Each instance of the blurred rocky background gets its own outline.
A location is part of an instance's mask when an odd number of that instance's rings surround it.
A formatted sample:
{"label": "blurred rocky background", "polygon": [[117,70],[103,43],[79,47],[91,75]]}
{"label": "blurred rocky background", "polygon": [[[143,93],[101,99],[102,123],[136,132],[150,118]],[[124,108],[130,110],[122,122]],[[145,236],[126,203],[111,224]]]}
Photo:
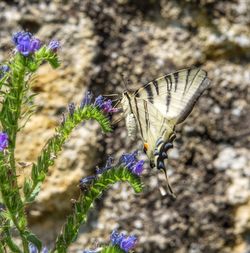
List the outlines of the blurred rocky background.
{"label": "blurred rocky background", "polygon": [[[115,228],[133,233],[140,238],[136,252],[153,253],[210,253],[221,252],[250,253],[250,75],[250,0],[191,0],[187,1],[161,0],[86,0],[18,1],[0,1],[0,63],[12,55],[11,34],[16,31],[27,30],[45,42],[55,38],[61,41],[62,47],[60,51],[61,67],[54,71],[46,64],[40,68],[34,79],[32,89],[39,94],[36,98],[37,111],[19,137],[17,157],[20,162],[33,162],[46,142],[53,134],[62,114],[66,110],[68,102],[79,102],[84,92],[89,88],[97,95],[102,94],[121,93],[124,89],[123,79],[129,79],[129,89],[134,90],[152,79],[175,70],[191,66],[200,66],[206,70],[213,83],[200,99],[189,118],[177,130],[177,138],[174,149],[170,152],[169,169],[170,181],[177,196],[177,200],[173,202],[167,197],[162,197],[159,190],[159,185],[164,186],[164,179],[158,178],[158,172],[151,170],[147,163],[142,177],[146,188],[142,194],[136,196],[126,184],[118,184],[113,187],[97,201],[86,224],[82,226],[77,242],[70,248],[69,252],[82,252],[82,250],[108,241],[110,232]],[[79,193],[78,182],[80,178],[93,173],[96,165],[102,165],[109,154],[117,158],[124,152],[128,152],[141,147],[141,142],[130,143],[122,120],[114,129],[113,134],[103,135],[96,123],[91,122],[75,130],[54,167],[50,168],[49,175],[36,202],[27,208],[31,229],[42,238],[43,243],[51,247],[66,217],[72,210],[71,199],[77,198]],[[29,173],[30,167],[19,169],[20,181]]]}

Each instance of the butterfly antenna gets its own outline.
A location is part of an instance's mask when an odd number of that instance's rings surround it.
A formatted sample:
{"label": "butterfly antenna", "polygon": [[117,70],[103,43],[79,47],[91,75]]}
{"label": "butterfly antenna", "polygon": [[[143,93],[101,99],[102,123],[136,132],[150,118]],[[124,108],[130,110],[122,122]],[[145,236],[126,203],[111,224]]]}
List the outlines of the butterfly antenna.
{"label": "butterfly antenna", "polygon": [[113,121],[112,124],[113,125],[117,124],[124,118],[120,117],[119,118]]}
{"label": "butterfly antenna", "polygon": [[105,97],[119,96],[119,94],[108,94],[106,95],[102,95]]}
{"label": "butterfly antenna", "polygon": [[122,99],[114,99],[116,100],[112,100],[112,102],[116,102],[114,105],[115,108],[118,106],[121,100]]}
{"label": "butterfly antenna", "polygon": [[174,201],[176,199],[176,195],[175,195],[169,182],[167,173],[166,169],[162,169],[164,172],[166,180],[167,188],[167,192],[173,199]]}

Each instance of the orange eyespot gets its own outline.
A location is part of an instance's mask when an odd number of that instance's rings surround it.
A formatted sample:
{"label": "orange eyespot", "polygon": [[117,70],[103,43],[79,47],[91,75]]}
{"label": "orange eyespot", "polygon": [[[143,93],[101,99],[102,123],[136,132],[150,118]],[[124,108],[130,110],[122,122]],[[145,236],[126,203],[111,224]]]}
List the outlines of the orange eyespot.
{"label": "orange eyespot", "polygon": [[148,143],[144,143],[144,145],[143,149],[145,153],[146,153],[149,147],[149,144]]}

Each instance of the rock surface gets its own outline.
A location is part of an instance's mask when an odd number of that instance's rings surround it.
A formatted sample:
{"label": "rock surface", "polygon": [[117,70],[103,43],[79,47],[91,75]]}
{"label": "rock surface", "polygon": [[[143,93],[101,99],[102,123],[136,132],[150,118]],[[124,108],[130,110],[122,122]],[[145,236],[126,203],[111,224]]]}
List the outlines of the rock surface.
{"label": "rock surface", "polygon": [[[124,90],[123,77],[128,80],[127,86],[133,90],[152,79],[165,73],[193,65],[206,69],[213,83],[200,99],[192,113],[182,126],[178,126],[175,147],[170,153],[169,168],[169,176],[178,199],[174,202],[161,196],[158,185],[165,185],[164,179],[157,177],[158,172],[151,170],[147,163],[143,176],[145,191],[137,197],[126,184],[118,184],[111,188],[96,204],[76,243],[70,248],[69,252],[79,252],[98,243],[107,242],[112,229],[118,228],[135,234],[140,238],[136,252],[172,253],[226,252],[249,253],[250,209],[250,116],[250,0],[217,1],[213,0],[169,1],[96,0],[74,1],[22,1],[0,1],[0,62],[10,55],[11,43],[10,39],[11,33],[26,28],[45,42],[55,37],[63,43],[60,55],[62,66],[54,71],[47,65],[42,66],[36,76],[32,89],[39,93],[35,101],[38,107],[36,113],[18,138],[17,159],[24,162],[34,162],[45,142],[54,134],[54,129],[59,123],[60,116],[66,109],[69,102],[79,102],[85,90],[90,88],[96,94],[120,93]],[[101,165],[110,154],[117,158],[123,153],[142,147],[141,143],[127,140],[124,122],[120,122],[111,135],[103,136],[98,126],[89,123],[76,129],[50,173],[35,204],[29,207],[28,211],[32,230],[42,238],[44,243],[51,246],[66,216],[71,210],[70,199],[78,196],[78,181],[81,177],[93,173],[96,165]],[[29,168],[19,170],[20,180],[29,173]]]}

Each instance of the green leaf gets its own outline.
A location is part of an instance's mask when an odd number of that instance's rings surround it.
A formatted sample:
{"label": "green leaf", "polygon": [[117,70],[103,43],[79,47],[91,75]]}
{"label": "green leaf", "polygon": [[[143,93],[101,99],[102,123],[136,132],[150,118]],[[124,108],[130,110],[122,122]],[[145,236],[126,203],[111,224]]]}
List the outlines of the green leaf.
{"label": "green leaf", "polygon": [[60,66],[60,62],[59,61],[56,56],[55,58],[51,58],[47,59],[52,68],[54,68],[54,69],[59,67]]}
{"label": "green leaf", "polygon": [[29,196],[28,194],[26,201],[29,202],[33,202],[37,195],[39,194],[42,183],[41,182],[37,184],[33,190]]}
{"label": "green leaf", "polygon": [[24,188],[23,192],[24,190],[24,195],[27,196],[28,196],[31,190],[32,186],[32,181],[29,179],[25,178],[24,184]]}
{"label": "green leaf", "polygon": [[38,68],[39,67],[36,62],[32,61],[29,61],[27,66],[30,72],[35,72]]}
{"label": "green leaf", "polygon": [[11,250],[11,252],[16,253],[22,253],[22,252],[19,247],[15,244],[13,242],[11,239],[12,238],[7,238],[5,239],[6,243]]}
{"label": "green leaf", "polygon": [[31,232],[26,230],[23,234],[24,236],[27,240],[28,241],[35,245],[38,250],[40,251],[42,248],[42,244],[40,240],[32,233]]}
{"label": "green leaf", "polygon": [[101,252],[102,253],[125,253],[125,251],[124,251],[117,246],[110,245],[105,247],[104,247]]}

